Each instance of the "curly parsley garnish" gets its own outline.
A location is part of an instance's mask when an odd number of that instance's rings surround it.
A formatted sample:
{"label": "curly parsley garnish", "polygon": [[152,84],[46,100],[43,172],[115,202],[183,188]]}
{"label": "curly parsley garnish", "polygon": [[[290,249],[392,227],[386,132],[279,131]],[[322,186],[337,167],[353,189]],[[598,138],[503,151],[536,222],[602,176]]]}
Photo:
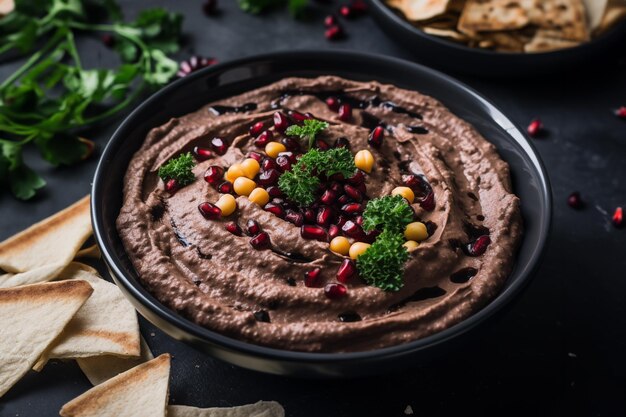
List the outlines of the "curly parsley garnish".
{"label": "curly parsley garnish", "polygon": [[413,221],[413,211],[404,198],[398,194],[394,196],[385,196],[381,198],[374,199],[369,201],[363,214],[363,230],[370,231],[379,228],[396,232],[403,232],[406,225]]}
{"label": "curly parsley garnish", "polygon": [[369,285],[375,286],[385,291],[398,291],[403,285],[403,280],[404,264],[408,258],[408,251],[403,245],[404,239],[402,234],[386,229],[378,236],[376,240],[363,254],[358,257],[356,262],[359,274]]}
{"label": "curly parsley garnish", "polygon": [[158,174],[164,182],[166,182],[172,179],[176,180],[179,186],[185,186],[191,183],[195,180],[195,176],[192,171],[195,164],[192,154],[188,152],[170,160],[158,169]]}
{"label": "curly parsley garnish", "polygon": [[284,173],[280,176],[278,183],[281,190],[289,199],[303,206],[311,205],[315,200],[316,196],[316,192],[320,184],[319,176],[322,175],[329,177],[339,173],[347,178],[353,176],[356,170],[353,157],[349,150],[345,148],[336,148],[325,151],[321,151],[317,149],[312,149],[302,156],[294,166],[292,170]]}
{"label": "curly parsley garnish", "polygon": [[288,136],[297,136],[303,139],[308,141],[308,147],[310,150],[313,146],[316,136],[322,131],[328,128],[329,124],[326,122],[314,119],[308,119],[303,121],[303,125],[293,125],[287,128],[285,132]]}

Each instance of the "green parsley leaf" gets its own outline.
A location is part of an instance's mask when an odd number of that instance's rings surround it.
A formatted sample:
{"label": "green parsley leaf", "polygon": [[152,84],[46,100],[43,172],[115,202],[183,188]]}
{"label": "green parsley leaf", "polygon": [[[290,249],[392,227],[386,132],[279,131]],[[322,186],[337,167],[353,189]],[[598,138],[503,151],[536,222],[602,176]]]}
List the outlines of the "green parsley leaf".
{"label": "green parsley leaf", "polygon": [[308,5],[308,0],[239,0],[239,5],[241,9],[249,13],[258,14],[269,9],[282,6],[287,5],[290,12],[294,17],[302,17],[304,11]]}
{"label": "green parsley leaf", "polygon": [[404,240],[403,234],[388,230],[384,230],[377,238],[375,242],[362,254],[357,258],[356,262],[359,275],[370,285],[378,287],[385,291],[398,291],[403,285],[404,264],[408,258],[408,250],[403,246]]}
{"label": "green parsley leaf", "polygon": [[43,134],[39,136],[35,139],[35,143],[42,155],[42,157],[54,166],[65,165],[71,165],[79,161],[84,158],[88,150],[87,145],[80,141],[78,137],[64,133],[60,133],[55,135]]}
{"label": "green parsley leaf", "polygon": [[192,170],[195,165],[194,159],[189,151],[188,153],[179,155],[178,157],[171,159],[165,164],[158,169],[158,174],[165,183],[171,179],[176,180],[179,186],[185,186],[191,183],[195,180],[195,176],[192,171]]}
{"label": "green parsley leaf", "polygon": [[304,206],[311,205],[315,200],[315,193],[320,184],[319,178],[292,170],[284,173],[280,176],[278,183],[280,188],[288,197],[290,199]]}
{"label": "green parsley leaf", "polygon": [[310,150],[313,146],[316,136],[322,131],[329,127],[329,123],[315,119],[308,119],[304,121],[303,125],[295,125],[289,126],[285,132],[289,136],[297,136],[303,139],[308,141],[308,147]]}
{"label": "green parsley leaf", "polygon": [[404,198],[398,195],[393,196],[386,196],[369,201],[363,214],[363,230],[370,231],[379,228],[397,233],[402,233],[407,225],[413,221],[414,212]]}

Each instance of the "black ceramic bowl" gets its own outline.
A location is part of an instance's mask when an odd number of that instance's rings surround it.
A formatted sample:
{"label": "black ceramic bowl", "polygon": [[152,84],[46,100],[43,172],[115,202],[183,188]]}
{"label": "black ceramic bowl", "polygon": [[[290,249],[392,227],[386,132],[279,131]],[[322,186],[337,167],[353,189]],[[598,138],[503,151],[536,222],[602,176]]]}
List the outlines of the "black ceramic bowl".
{"label": "black ceramic bowl", "polygon": [[402,15],[386,5],[384,0],[368,0],[372,15],[385,33],[402,45],[413,52],[419,61],[453,72],[494,77],[526,77],[560,72],[564,74],[571,72],[574,67],[578,70],[585,67],[597,68],[600,63],[623,55],[626,38],[626,21],[621,22],[599,37],[576,47],[549,52],[528,54],[499,52],[478,48],[473,48],[438,37],[427,34],[407,21]]}
{"label": "black ceramic bowl", "polygon": [[[538,263],[548,234],[551,214],[550,190],[545,171],[534,149],[521,132],[498,110],[473,90],[438,72],[406,61],[381,56],[358,54],[344,51],[332,52],[304,51],[272,54],[238,60],[202,70],[172,84],[155,94],[136,109],[118,128],[104,151],[96,171],[92,192],[92,213],[95,236],[115,281],[141,314],[174,338],[185,341],[213,356],[244,367],[270,373],[304,376],[350,376],[382,372],[429,360],[464,339],[468,333],[511,302],[530,279]],[[431,336],[402,345],[371,351],[352,353],[309,353],[281,350],[254,345],[227,337],[204,328],[180,316],[163,305],[142,287],[118,236],[115,223],[122,201],[122,181],[130,159],[142,143],[149,129],[164,123],[169,119],[195,110],[208,102],[243,92],[289,76],[314,76],[331,74],[358,80],[376,80],[423,92],[439,99],[456,114],[474,125],[486,138],[497,146],[501,155],[510,165],[516,194],[520,197],[525,226],[524,236],[513,271],[501,293],[487,306],[461,323]]]}

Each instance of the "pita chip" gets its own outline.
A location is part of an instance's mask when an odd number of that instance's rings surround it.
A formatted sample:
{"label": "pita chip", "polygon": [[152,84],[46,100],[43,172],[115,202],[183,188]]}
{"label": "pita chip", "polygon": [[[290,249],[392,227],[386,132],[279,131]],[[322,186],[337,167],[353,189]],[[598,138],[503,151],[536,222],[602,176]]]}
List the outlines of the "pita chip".
{"label": "pita chip", "polygon": [[76,358],[77,363],[92,385],[98,385],[115,376],[154,358],[151,351],[144,338],[141,336],[141,352],[139,358],[133,358],[121,357],[110,355],[106,355],[83,358]]}
{"label": "pita chip", "polygon": [[15,8],[15,5],[14,0],[0,0],[0,17],[7,15],[12,12]]}
{"label": "pita chip", "polygon": [[543,0],[537,2],[535,6],[527,9],[530,17],[530,22],[544,29],[552,29],[555,33],[554,38],[576,41],[587,41],[590,37],[587,19],[587,14],[582,0]]}
{"label": "pita chip", "polygon": [[626,18],[626,1],[622,0],[609,0],[609,4],[607,6],[606,11],[601,21],[595,31],[596,35],[602,34],[614,26],[618,22]]}
{"label": "pita chip", "polygon": [[524,51],[528,53],[534,53],[547,52],[562,49],[574,47],[580,44],[580,42],[556,38],[549,36],[550,32],[546,32],[541,30],[538,30],[534,38],[524,46]]}
{"label": "pita chip", "polygon": [[94,244],[77,252],[75,258],[92,258],[97,259],[101,258],[101,252],[97,244]]}
{"label": "pita chip", "polygon": [[272,401],[261,401],[256,403],[242,406],[226,408],[207,408],[203,409],[194,407],[174,405],[168,406],[168,417],[284,417],[285,413],[284,409],[279,403]]}
{"label": "pita chip", "polygon": [[101,278],[95,269],[83,264],[74,262],[69,265],[57,278],[62,279],[79,279],[88,282],[94,290],[92,295],[79,310],[60,335],[46,350],[34,369],[40,370],[49,358],[64,359],[105,355],[114,355],[126,357],[138,357],[140,353],[140,335],[138,322],[135,310],[123,295],[117,286]]}
{"label": "pita chip", "polygon": [[529,23],[529,17],[524,5],[521,1],[509,0],[468,0],[459,19],[458,28],[462,33],[472,34],[482,31],[499,31],[517,29],[524,27]]}
{"label": "pita chip", "polygon": [[451,0],[394,0],[387,2],[392,6],[400,10],[405,15],[408,20],[415,21],[419,21],[426,20],[445,13]]}
{"label": "pita chip", "polygon": [[93,292],[90,284],[84,281],[68,280],[59,282],[43,283],[6,289],[0,289],[0,325],[2,337],[0,339],[0,397],[30,369],[42,353],[61,332]]}
{"label": "pita chip", "polygon": [[61,417],[117,417],[122,416],[145,417],[165,417],[168,398],[168,392],[170,368],[170,354],[163,354],[156,358],[116,376],[101,384],[96,386],[64,405],[60,411]]}
{"label": "pita chip", "polygon": [[58,262],[57,264],[46,265],[24,272],[14,274],[10,273],[0,275],[0,288],[7,288],[49,281],[58,275],[66,266]]}
{"label": "pita chip", "polygon": [[591,31],[595,30],[601,23],[607,9],[609,1],[607,0],[583,0],[584,5],[587,13],[588,23],[589,21],[589,27]]}
{"label": "pita chip", "polygon": [[[89,209],[90,200],[87,196],[71,206],[0,243],[0,268],[9,273],[17,274],[46,268],[50,276],[39,273],[35,274],[40,280],[52,280],[67,265],[71,262],[83,244],[92,233]],[[14,275],[7,276],[3,278],[11,280],[31,283],[34,277],[30,275],[26,281],[23,275],[19,279]]]}

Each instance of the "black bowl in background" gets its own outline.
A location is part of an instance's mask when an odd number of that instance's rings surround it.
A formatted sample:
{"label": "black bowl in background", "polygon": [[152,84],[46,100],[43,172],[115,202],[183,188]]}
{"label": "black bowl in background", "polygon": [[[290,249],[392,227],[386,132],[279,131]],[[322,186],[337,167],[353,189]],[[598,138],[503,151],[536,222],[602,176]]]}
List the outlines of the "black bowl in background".
{"label": "black bowl in background", "polygon": [[384,0],[368,0],[372,15],[384,32],[403,46],[413,52],[419,61],[452,72],[492,77],[526,77],[551,74],[559,72],[565,74],[585,68],[596,68],[604,61],[625,56],[626,32],[626,21],[620,22],[599,37],[575,47],[555,51],[539,53],[516,53],[498,52],[479,48],[475,48],[427,34],[413,25],[398,12],[387,6]]}
{"label": "black bowl in background", "polygon": [[[548,180],[541,162],[534,149],[521,132],[503,114],[474,91],[451,78],[428,68],[393,58],[342,51],[330,52],[302,51],[269,54],[235,61],[204,69],[166,87],[141,104],[118,128],[103,153],[95,174],[92,192],[92,219],[97,242],[116,283],[143,316],[174,338],[187,342],[213,356],[240,366],[270,373],[311,377],[351,376],[384,372],[427,361],[462,341],[469,332],[511,302],[529,280],[539,261],[548,234],[551,217],[551,198]],[[140,146],[149,130],[164,123],[172,117],[186,114],[209,102],[264,85],[288,76],[316,76],[332,74],[359,80],[377,80],[420,91],[440,99],[456,114],[471,123],[490,141],[496,145],[503,158],[510,164],[515,191],[520,198],[525,227],[525,233],[513,271],[501,293],[483,309],[462,322],[434,335],[402,345],[371,351],[351,353],[313,353],[286,351],[250,344],[224,336],[197,325],[164,306],[143,288],[118,236],[115,224],[122,202],[122,181],[130,159]]]}

